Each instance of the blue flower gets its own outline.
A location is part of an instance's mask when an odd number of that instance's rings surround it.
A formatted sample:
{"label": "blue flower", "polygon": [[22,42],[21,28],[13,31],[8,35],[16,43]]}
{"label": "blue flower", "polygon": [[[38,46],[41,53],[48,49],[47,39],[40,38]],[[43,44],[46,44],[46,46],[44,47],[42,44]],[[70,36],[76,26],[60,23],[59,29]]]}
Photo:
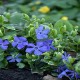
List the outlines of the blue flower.
{"label": "blue flower", "polygon": [[14,39],[13,43],[12,41],[12,46],[14,47],[18,46],[17,47],[19,50],[23,48],[27,45],[28,45],[28,42],[26,38],[24,37],[19,37],[15,36]]}
{"label": "blue flower", "polygon": [[48,29],[43,29],[45,28],[41,25],[35,30],[37,39],[43,39],[48,38],[48,33],[51,31]]}
{"label": "blue flower", "polygon": [[20,58],[22,55],[23,54],[18,54],[15,56],[8,56],[7,59],[9,62],[21,62],[23,60]]}
{"label": "blue flower", "polygon": [[35,46],[33,43],[28,44],[28,49],[27,47],[26,52],[30,53],[34,53],[36,55],[40,55],[45,52],[47,51],[47,46],[44,45],[43,42],[37,42]]}
{"label": "blue flower", "polygon": [[[69,78],[74,79],[76,77],[78,79],[80,78],[80,75],[74,71],[72,70],[70,70],[65,67],[64,69],[61,70],[61,72],[59,72],[58,78],[61,78],[65,76]],[[66,69],[65,68],[66,68]]]}
{"label": "blue flower", "polygon": [[62,54],[62,59],[66,61],[67,61],[69,56],[71,55],[69,53],[68,55],[65,51],[63,55]]}
{"label": "blue flower", "polygon": [[3,50],[7,50],[9,42],[8,40],[4,40],[0,39],[0,46]]}
{"label": "blue flower", "polygon": [[65,76],[68,77],[67,73],[65,72],[68,72],[68,69],[65,70],[58,75],[58,78],[61,78]]}
{"label": "blue flower", "polygon": [[56,50],[56,49],[52,44],[53,40],[49,39],[47,41],[46,39],[43,43],[46,47],[47,45],[47,50],[50,51],[50,49]]}
{"label": "blue flower", "polygon": [[57,72],[60,73],[67,69],[68,68],[64,65],[62,65],[58,67]]}
{"label": "blue flower", "polygon": [[72,79],[74,79],[76,77],[78,80],[80,78],[80,74],[79,76],[75,71],[67,69],[66,70],[59,74],[58,77],[58,78],[62,78],[64,76],[68,77]]}
{"label": "blue flower", "polygon": [[77,79],[80,79],[80,74],[76,73],[76,75],[75,75]]}

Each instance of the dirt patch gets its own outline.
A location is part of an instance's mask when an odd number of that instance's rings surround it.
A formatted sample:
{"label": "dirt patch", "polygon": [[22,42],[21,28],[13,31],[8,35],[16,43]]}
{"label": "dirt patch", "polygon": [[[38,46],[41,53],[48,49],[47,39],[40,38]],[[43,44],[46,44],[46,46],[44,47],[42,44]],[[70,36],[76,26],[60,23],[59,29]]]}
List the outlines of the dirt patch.
{"label": "dirt patch", "polygon": [[42,76],[37,74],[31,74],[31,71],[23,69],[10,69],[6,70],[0,69],[0,80],[42,80]]}

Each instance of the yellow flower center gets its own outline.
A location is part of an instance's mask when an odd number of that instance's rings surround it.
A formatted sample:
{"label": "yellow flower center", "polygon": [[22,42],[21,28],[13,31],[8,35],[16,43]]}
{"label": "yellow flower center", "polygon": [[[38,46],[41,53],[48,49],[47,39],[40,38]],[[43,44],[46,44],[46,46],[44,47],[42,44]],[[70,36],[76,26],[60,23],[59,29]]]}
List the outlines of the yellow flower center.
{"label": "yellow flower center", "polygon": [[40,8],[39,11],[39,12],[44,13],[48,13],[50,10],[51,9],[47,6],[44,6]]}
{"label": "yellow flower center", "polygon": [[66,16],[64,16],[60,19],[64,20],[68,20],[68,17]]}

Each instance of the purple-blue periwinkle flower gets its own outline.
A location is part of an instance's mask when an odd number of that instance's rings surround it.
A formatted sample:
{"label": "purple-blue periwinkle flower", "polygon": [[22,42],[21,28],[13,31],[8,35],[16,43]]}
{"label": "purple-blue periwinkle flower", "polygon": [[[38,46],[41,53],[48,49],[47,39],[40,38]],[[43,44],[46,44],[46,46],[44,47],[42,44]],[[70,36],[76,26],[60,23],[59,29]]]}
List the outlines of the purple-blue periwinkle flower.
{"label": "purple-blue periwinkle flower", "polygon": [[60,73],[66,70],[68,68],[64,65],[62,65],[58,67],[57,72]]}
{"label": "purple-blue periwinkle flower", "polygon": [[34,53],[36,55],[40,55],[45,52],[47,51],[47,46],[44,45],[43,42],[37,42],[35,46],[33,43],[28,44],[28,49],[27,47],[26,52],[30,53]]}
{"label": "purple-blue periwinkle flower", "polygon": [[24,37],[19,37],[15,36],[14,39],[13,43],[12,41],[12,46],[14,47],[18,46],[17,47],[19,50],[23,48],[27,45],[28,45],[28,42],[26,38]]}
{"label": "purple-blue periwinkle flower", "polygon": [[75,72],[75,77],[78,79],[80,79],[80,74],[76,73]]}
{"label": "purple-blue periwinkle flower", "polygon": [[65,51],[63,55],[62,54],[62,59],[66,61],[67,61],[69,56],[71,55],[69,53],[68,55]]}
{"label": "purple-blue periwinkle flower", "polygon": [[20,58],[22,55],[23,54],[18,54],[15,56],[8,56],[7,59],[9,62],[21,62],[23,60]]}
{"label": "purple-blue periwinkle flower", "polygon": [[67,69],[65,70],[58,75],[58,78],[61,78],[65,76],[68,77],[67,73],[65,73],[69,71]]}
{"label": "purple-blue periwinkle flower", "polygon": [[63,71],[58,75],[58,78],[61,78],[65,76],[69,78],[74,79],[76,77],[78,80],[80,77],[80,75],[76,73],[76,72],[72,70],[67,69]]}
{"label": "purple-blue periwinkle flower", "polygon": [[8,40],[4,40],[0,39],[0,46],[3,50],[7,50],[9,42]]}
{"label": "purple-blue periwinkle flower", "polygon": [[51,31],[48,29],[44,29],[43,25],[41,25],[35,30],[37,39],[44,39],[48,38],[48,33]]}
{"label": "purple-blue periwinkle flower", "polygon": [[46,39],[43,43],[46,47],[47,45],[47,50],[50,51],[50,49],[55,50],[57,49],[53,46],[53,43],[52,45],[53,40],[49,39],[47,41]]}

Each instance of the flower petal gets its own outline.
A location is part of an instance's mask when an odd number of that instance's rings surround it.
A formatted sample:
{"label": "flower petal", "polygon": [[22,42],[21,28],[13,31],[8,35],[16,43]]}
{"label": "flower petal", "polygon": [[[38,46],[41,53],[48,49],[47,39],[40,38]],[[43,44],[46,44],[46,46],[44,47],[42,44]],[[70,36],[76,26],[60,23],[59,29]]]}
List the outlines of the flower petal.
{"label": "flower petal", "polygon": [[44,34],[41,36],[44,38],[48,38],[48,35]]}
{"label": "flower petal", "polygon": [[22,43],[19,43],[17,46],[17,47],[19,50],[25,47]]}
{"label": "flower petal", "polygon": [[1,40],[0,38],[0,44],[4,43],[3,42],[2,38]]}
{"label": "flower petal", "polygon": [[65,71],[62,72],[62,73],[58,75],[58,78],[62,78],[64,76],[68,77],[67,76],[67,75]]}
{"label": "flower petal", "polygon": [[15,62],[15,59],[11,59],[11,60],[8,61],[10,62]]}
{"label": "flower petal", "polygon": [[46,34],[47,35],[50,31],[51,30],[47,29],[43,31],[42,34]]}
{"label": "flower petal", "polygon": [[29,42],[28,47],[34,47],[36,46],[32,43],[30,43]]}
{"label": "flower petal", "polygon": [[41,25],[38,27],[38,31],[43,31],[43,27],[44,29],[43,25]]}
{"label": "flower petal", "polygon": [[26,41],[28,40],[24,37],[19,37],[19,40],[22,41]]}
{"label": "flower petal", "polygon": [[41,51],[37,50],[35,50],[34,53],[36,55],[41,55],[43,53]]}
{"label": "flower petal", "polygon": [[28,45],[28,42],[23,42],[21,43],[25,46]]}
{"label": "flower petal", "polygon": [[18,37],[16,35],[14,38],[15,43],[16,42],[20,41]]}
{"label": "flower petal", "polygon": [[41,41],[40,41],[36,43],[38,47],[39,46],[43,46],[43,42]]}
{"label": "flower petal", "polygon": [[3,45],[8,45],[9,43],[8,39],[7,41],[6,39],[3,43]]}
{"label": "flower petal", "polygon": [[12,56],[9,56],[5,59],[9,60],[12,59]]}
{"label": "flower petal", "polygon": [[53,46],[50,46],[53,50],[57,50],[58,49]]}
{"label": "flower petal", "polygon": [[17,58],[16,60],[17,62],[21,62],[23,60],[21,58]]}
{"label": "flower petal", "polygon": [[22,56],[22,54],[17,54],[16,57],[17,58]]}
{"label": "flower petal", "polygon": [[34,48],[28,48],[27,47],[26,52],[31,53],[34,51]]}
{"label": "flower petal", "polygon": [[36,35],[37,39],[43,39],[43,35],[39,33]]}
{"label": "flower petal", "polygon": [[1,45],[1,47],[4,51],[5,50],[9,47],[7,46]]}
{"label": "flower petal", "polygon": [[15,47],[17,44],[17,42],[12,42],[12,46]]}
{"label": "flower petal", "polygon": [[44,47],[40,47],[39,49],[41,52],[45,52],[48,51],[47,46],[42,46]]}

